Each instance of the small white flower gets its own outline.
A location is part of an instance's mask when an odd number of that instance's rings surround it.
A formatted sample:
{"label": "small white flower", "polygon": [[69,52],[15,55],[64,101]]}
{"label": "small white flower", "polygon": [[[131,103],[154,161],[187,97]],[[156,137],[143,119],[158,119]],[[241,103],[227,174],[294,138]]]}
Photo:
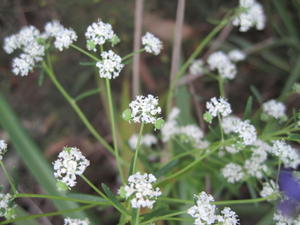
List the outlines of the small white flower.
{"label": "small white flower", "polygon": [[132,121],[136,123],[150,123],[155,124],[155,123],[158,118],[157,116],[161,113],[161,109],[158,104],[158,98],[154,97],[154,96],[149,94],[147,97],[143,96],[136,96],[136,99],[132,101],[129,105],[131,112]]}
{"label": "small white flower", "polygon": [[206,104],[206,108],[207,108],[209,113],[214,117],[217,117],[218,114],[224,117],[228,116],[232,111],[231,108],[230,104],[223,98],[221,96],[218,100],[216,97],[212,97]]}
{"label": "small white flower", "polygon": [[229,116],[224,118],[223,118],[221,122],[221,125],[225,134],[228,134],[236,131],[236,128],[241,121],[241,119],[235,116]]}
{"label": "small white flower", "polygon": [[249,174],[249,175],[259,179],[263,178],[264,173],[266,173],[268,169],[268,167],[262,162],[258,160],[258,158],[251,157],[251,158],[245,161],[244,167],[247,174]]}
{"label": "small white flower", "polygon": [[122,60],[120,56],[116,54],[111,50],[107,51],[105,51],[101,53],[102,61],[97,62],[96,65],[99,69],[99,76],[102,78],[113,79],[119,76],[120,73],[124,66],[122,63]]}
{"label": "small white flower", "polygon": [[126,199],[131,198],[131,200],[130,200],[132,208],[152,208],[155,203],[157,198],[161,195],[161,191],[158,187],[154,188],[152,184],[156,182],[156,179],[154,175],[150,174],[142,174],[139,172],[128,177],[128,184],[124,188]]}
{"label": "small white flower", "polygon": [[228,54],[228,58],[229,57],[231,61],[236,62],[242,61],[245,60],[246,56],[246,54],[240,50],[236,49],[235,50],[231,50]]}
{"label": "small white flower", "polygon": [[234,79],[236,75],[237,71],[235,64],[232,63],[229,58],[224,52],[220,51],[219,51],[211,54],[208,58],[207,63],[209,64],[210,70],[217,70],[220,76],[227,79]]}
{"label": "small white flower", "polygon": [[284,215],[279,211],[278,211],[274,213],[273,220],[277,223],[274,225],[299,225],[299,223],[294,223],[294,221],[293,217],[286,216]]}
{"label": "small white flower", "polygon": [[34,60],[30,55],[26,54],[21,54],[20,56],[13,59],[12,64],[12,71],[15,75],[26,76],[32,71],[35,63],[34,64]]}
{"label": "small white flower", "polygon": [[2,160],[4,155],[7,151],[7,145],[5,141],[4,140],[0,140],[0,160]]}
{"label": "small white flower", "polygon": [[236,132],[238,133],[240,138],[242,139],[244,144],[246,145],[250,145],[254,143],[256,141],[257,135],[255,127],[253,125],[252,126],[248,120],[244,121],[241,121],[236,128]]}
{"label": "small white flower", "polygon": [[77,35],[73,29],[69,28],[70,29],[65,28],[55,35],[55,39],[54,43],[55,49],[56,47],[59,51],[63,51],[61,50],[65,49],[69,48],[70,45],[77,40]]}
{"label": "small white flower", "polygon": [[90,223],[88,219],[83,219],[85,220],[70,218],[68,217],[64,219],[64,225],[89,225]]}
{"label": "small white flower", "polygon": [[265,28],[266,19],[262,5],[254,0],[240,0],[240,6],[243,11],[233,19],[233,22],[232,22],[234,26],[240,26],[239,31],[241,32],[245,32],[249,30],[250,28],[255,26],[257,30],[261,30]]}
{"label": "small white flower", "polygon": [[199,75],[203,74],[204,68],[204,64],[203,60],[199,59],[198,60],[194,60],[190,67],[189,66],[189,71],[191,75]]}
{"label": "small white flower", "polygon": [[286,116],[285,112],[286,110],[286,106],[281,102],[277,101],[273,99],[268,101],[264,103],[263,104],[263,112],[270,116],[275,118],[276,119],[284,118]]}
{"label": "small white flower", "polygon": [[92,45],[87,45],[87,48],[90,50],[96,51],[96,46],[98,45],[102,45],[107,41],[112,39],[115,35],[114,30],[113,32],[112,27],[110,24],[102,22],[100,19],[98,21],[93,23],[90,26],[89,25],[85,34],[87,41],[91,41],[93,43],[93,47],[92,49]]}
{"label": "small white flower", "polygon": [[163,46],[162,47],[162,42],[156,37],[152,34],[148,32],[142,37],[142,43],[144,46],[146,52],[151,53],[155,55],[156,55],[160,54],[161,51]]}
{"label": "small white flower", "polygon": [[47,38],[51,37],[55,37],[65,29],[63,25],[58,21],[56,20],[52,20],[54,21],[48,22],[46,23],[44,27],[45,31],[44,36]]}
{"label": "small white flower", "polygon": [[[141,138],[141,145],[148,147],[152,147],[150,146],[157,144],[158,140],[157,139],[154,135],[150,134],[144,134]],[[128,142],[129,142],[129,146],[133,149],[136,149],[137,144],[138,140],[138,134],[133,134],[130,138]]]}
{"label": "small white flower", "polygon": [[268,182],[263,183],[263,187],[261,192],[260,193],[261,197],[265,198],[267,197],[279,195],[279,188],[278,184],[277,184],[272,180],[271,180]]}
{"label": "small white flower", "polygon": [[244,177],[245,175],[243,171],[241,166],[237,164],[233,163],[228,163],[221,171],[221,172],[225,178],[226,178],[229,183],[235,183],[241,181]]}
{"label": "small white flower", "polygon": [[218,216],[217,219],[219,223],[217,224],[226,225],[237,225],[239,224],[239,220],[237,215],[234,211],[233,212],[231,208],[227,207],[226,207],[221,211],[221,215]]}
{"label": "small white flower", "polygon": [[194,218],[195,218],[194,224],[196,225],[213,224],[214,224],[217,218],[216,213],[216,206],[211,203],[214,202],[214,198],[210,195],[205,193],[206,192],[202,192],[198,195],[195,195],[196,201],[196,205],[195,205],[188,209],[187,213],[193,217]]}
{"label": "small white flower", "polygon": [[45,47],[42,45],[38,44],[38,42],[30,42],[32,43],[28,43],[28,45],[23,48],[24,53],[30,55],[35,62],[38,62],[42,60],[44,55],[45,55]]}
{"label": "small white flower", "polygon": [[82,175],[87,167],[88,167],[90,163],[89,162],[82,154],[78,148],[73,147],[69,148],[70,147],[65,147],[62,152],[59,153],[58,158],[53,164],[54,170],[54,175],[56,179],[62,182],[68,186],[70,188],[76,185],[76,176],[78,175]]}
{"label": "small white flower", "polygon": [[300,164],[300,156],[297,150],[293,148],[289,145],[287,144],[283,141],[275,140],[277,141],[273,141],[273,145],[270,151],[271,151],[271,153],[280,158],[280,159],[283,163],[285,167],[290,168],[297,168]]}
{"label": "small white flower", "polygon": [[29,26],[23,27],[17,35],[18,37],[18,41],[21,47],[28,46],[26,45],[33,43],[31,42],[36,42],[37,40],[40,36],[41,35],[39,30],[35,27],[31,25]]}
{"label": "small white flower", "polygon": [[7,37],[5,37],[4,41],[4,45],[3,47],[6,53],[9,54],[13,53],[16,49],[20,48],[20,44],[18,40],[18,36],[15,34],[12,35]]}
{"label": "small white flower", "polygon": [[204,135],[203,132],[198,126],[191,124],[192,125],[188,125],[180,127],[178,131],[179,134],[183,134],[191,141],[195,143],[197,143],[202,139]]}
{"label": "small white flower", "polygon": [[13,202],[13,196],[12,196],[8,193],[6,194],[0,193],[0,217],[6,217],[4,218],[10,219],[15,218],[15,216],[13,212],[13,210],[15,207],[14,203]]}

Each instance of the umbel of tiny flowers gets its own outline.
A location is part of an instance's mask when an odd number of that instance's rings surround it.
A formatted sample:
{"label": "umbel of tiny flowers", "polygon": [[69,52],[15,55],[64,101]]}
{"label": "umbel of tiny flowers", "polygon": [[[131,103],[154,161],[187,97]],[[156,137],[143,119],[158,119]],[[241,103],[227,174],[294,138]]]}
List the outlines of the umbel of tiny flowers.
{"label": "umbel of tiny flowers", "polygon": [[142,37],[142,44],[144,47],[146,52],[151,53],[155,55],[159,55],[163,47],[162,42],[156,37],[152,34],[148,32]]}
{"label": "umbel of tiny flowers", "polygon": [[218,115],[224,117],[228,116],[232,112],[230,104],[222,97],[221,96],[218,100],[216,97],[212,97],[206,104],[206,107],[208,111],[203,115],[205,120],[206,121],[210,123],[214,117],[217,117]]}
{"label": "umbel of tiny flowers", "polygon": [[119,76],[120,73],[124,66],[124,64],[122,64],[122,60],[120,56],[115,53],[111,50],[107,51],[105,51],[101,53],[101,56],[102,60],[96,63],[96,65],[99,69],[99,74],[100,78],[114,79]]}
{"label": "umbel of tiny flowers", "polygon": [[4,159],[3,158],[3,157],[7,151],[7,145],[5,141],[4,140],[0,140],[0,160]]}
{"label": "umbel of tiny flowers", "polygon": [[156,179],[154,175],[145,173],[146,174],[142,174],[138,172],[128,177],[128,183],[127,185],[120,188],[119,192],[120,196],[130,200],[130,201],[132,208],[152,208],[155,203],[157,198],[161,195],[161,191],[158,187],[154,188],[153,185],[156,181]]}
{"label": "umbel of tiny flowers", "polygon": [[89,162],[82,154],[78,148],[72,147],[65,147],[62,152],[59,153],[58,158],[53,164],[54,170],[54,175],[55,177],[58,181],[57,185],[59,190],[66,191],[64,190],[70,189],[76,185],[76,176],[81,175],[82,175],[87,167],[90,163]]}
{"label": "umbel of tiny flowers", "polygon": [[265,182],[263,183],[263,187],[260,193],[260,196],[264,198],[269,197],[270,199],[268,200],[275,200],[279,197],[280,197],[279,187],[278,184],[277,184],[272,180],[268,181],[270,182]]}
{"label": "umbel of tiny flowers", "polygon": [[263,30],[265,27],[266,19],[262,5],[255,0],[240,0],[239,3],[240,8],[241,12],[234,18],[232,22],[234,26],[239,26],[239,30],[240,32],[244,32],[248,31],[251,27],[256,27],[257,30]]}
{"label": "umbel of tiny flowers", "polygon": [[123,119],[130,121],[130,122],[147,124],[149,123],[154,124],[156,129],[160,129],[163,125],[164,122],[162,118],[158,117],[159,114],[161,114],[161,109],[159,105],[158,98],[154,96],[149,94],[148,96],[136,96],[136,99],[132,101],[129,105],[129,109],[125,110],[122,115]]}
{"label": "umbel of tiny flowers", "polygon": [[97,50],[97,46],[99,46],[104,45],[107,41],[111,41],[112,45],[118,44],[116,43],[120,41],[119,40],[117,36],[114,32],[112,28],[111,24],[105,23],[98,19],[98,21],[93,23],[89,25],[85,34],[85,36],[87,40],[87,46],[88,50],[95,51]]}
{"label": "umbel of tiny flowers", "polygon": [[[156,137],[152,134],[144,134],[141,138],[141,145],[148,147],[152,147],[150,146],[157,144],[158,141]],[[136,149],[138,141],[138,134],[133,134],[130,138],[128,142],[130,147],[134,150],[135,149]]]}
{"label": "umbel of tiny flowers", "polygon": [[77,36],[74,30],[70,28],[66,28],[59,23],[60,22],[54,20],[54,21],[46,23],[45,27],[45,31],[42,33],[35,27],[31,25],[24,27],[17,33],[9,36],[4,39],[4,45],[3,47],[6,53],[12,54],[15,50],[20,49],[21,51],[20,55],[14,58],[12,62],[12,71],[15,75],[26,76],[31,72],[36,65],[43,59],[46,49],[50,46],[46,45],[51,41],[54,40],[54,47],[61,51],[69,47],[73,42],[77,40]]}
{"label": "umbel of tiny flowers", "polygon": [[269,119],[271,116],[271,118],[280,119],[281,121],[285,121],[287,118],[285,111],[286,113],[286,106],[281,102],[272,99],[268,101],[264,103],[263,102],[262,109],[263,107],[263,112],[261,116],[262,119],[265,120]]}
{"label": "umbel of tiny flowers", "polygon": [[16,207],[14,203],[13,202],[13,196],[8,193],[7,194],[1,193],[0,194],[0,217],[4,217],[9,220],[15,218],[15,207]]}
{"label": "umbel of tiny flowers", "polygon": [[79,219],[67,217],[67,218],[64,219],[64,225],[89,225],[90,223],[88,219]]}

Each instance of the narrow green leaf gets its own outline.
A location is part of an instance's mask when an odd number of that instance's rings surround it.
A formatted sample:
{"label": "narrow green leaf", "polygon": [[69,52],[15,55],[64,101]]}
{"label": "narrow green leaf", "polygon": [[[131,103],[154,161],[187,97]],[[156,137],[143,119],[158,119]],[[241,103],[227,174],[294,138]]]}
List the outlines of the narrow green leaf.
{"label": "narrow green leaf", "polygon": [[110,198],[111,202],[115,208],[119,210],[121,212],[127,214],[129,214],[125,208],[117,199],[113,193],[106,184],[102,183],[101,185],[104,191],[108,198],[109,200]]}
{"label": "narrow green leaf", "polygon": [[98,196],[94,195],[87,194],[77,193],[67,193],[66,196],[72,198],[88,201],[92,201],[99,202],[107,203],[110,204],[106,200]]}
{"label": "narrow green leaf", "polygon": [[243,117],[244,120],[250,118],[251,112],[252,112],[253,98],[252,96],[249,96],[247,101]]}
{"label": "narrow green leaf", "polygon": [[[56,182],[54,178],[53,173],[48,163],[43,156],[41,151],[32,140],[28,135],[28,133],[24,130],[10,106],[0,92],[0,123],[2,127],[8,134],[17,153],[21,158],[33,176],[36,180],[41,186],[46,193],[53,195],[61,195],[56,188]],[[54,204],[59,210],[63,210],[78,207],[78,205],[72,202],[52,200]],[[81,218],[85,217],[85,214],[82,212],[75,212],[68,215],[71,216],[75,216]]]}
{"label": "narrow green leaf", "polygon": [[91,89],[84,92],[79,95],[75,98],[75,101],[78,101],[90,96],[94,95],[99,93],[100,89],[101,88],[94,88],[96,89]]}
{"label": "narrow green leaf", "polygon": [[262,104],[263,102],[262,98],[258,90],[255,86],[251,85],[250,88],[251,91],[254,96],[259,103]]}

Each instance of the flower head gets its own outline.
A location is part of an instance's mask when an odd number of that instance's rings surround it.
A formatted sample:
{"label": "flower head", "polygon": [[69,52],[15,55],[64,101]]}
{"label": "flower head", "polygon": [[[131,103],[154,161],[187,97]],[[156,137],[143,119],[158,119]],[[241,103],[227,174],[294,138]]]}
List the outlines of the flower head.
{"label": "flower head", "polygon": [[72,147],[66,147],[59,153],[58,158],[53,164],[54,170],[55,170],[54,175],[56,179],[63,183],[70,188],[76,185],[76,176],[78,175],[82,175],[87,167],[90,163],[89,162],[82,154],[78,148]]}
{"label": "flower head", "polygon": [[20,48],[20,44],[18,39],[18,35],[14,34],[12,35],[11,35],[7,37],[5,37],[4,42],[4,46],[3,44],[4,51],[8,54],[9,54],[13,53],[16,49]]}
{"label": "flower head", "polygon": [[214,202],[214,198],[210,195],[205,193],[206,192],[201,192],[200,194],[195,196],[196,204],[190,208],[188,209],[187,213],[192,216],[195,220],[194,224],[196,225],[209,224],[213,224],[216,220],[217,219],[216,212],[216,206],[211,203]]}
{"label": "flower head", "polygon": [[264,103],[263,104],[263,112],[269,116],[274,117],[276,119],[284,118],[286,116],[285,112],[286,110],[286,106],[281,102],[276,101],[276,100],[273,99],[268,101]]}
{"label": "flower head", "polygon": [[10,219],[15,218],[14,207],[15,209],[15,204],[13,202],[13,196],[12,196],[8,193],[6,194],[0,193],[0,217],[5,217],[6,219]]}
{"label": "flower head", "polygon": [[271,180],[268,182],[263,183],[263,187],[260,193],[261,197],[265,198],[267,197],[279,195],[279,188],[278,184],[277,184],[272,180]]}
{"label": "flower head", "polygon": [[233,19],[233,22],[232,22],[234,26],[240,26],[239,31],[244,32],[248,31],[251,27],[256,27],[257,30],[263,30],[265,26],[266,20],[264,12],[262,5],[254,0],[240,0],[240,7],[243,11]]}
{"label": "flower head", "polygon": [[5,141],[4,140],[0,140],[0,160],[2,160],[4,155],[7,151],[7,145]]}
{"label": "flower head", "polygon": [[180,109],[174,107],[169,114],[166,122],[162,128],[161,130],[162,136],[162,141],[165,142],[169,141],[173,136],[177,134],[179,129],[178,130],[177,118],[180,113]]}
{"label": "flower head", "polygon": [[54,47],[55,46],[59,51],[63,51],[63,49],[65,49],[69,48],[70,45],[77,40],[77,35],[73,29],[72,28],[66,29],[68,28],[65,28],[55,35]]}
{"label": "flower head", "polygon": [[207,61],[210,68],[210,70],[217,70],[220,76],[227,79],[234,79],[236,75],[237,71],[235,64],[233,64],[229,58],[224,52],[220,51],[216,52],[215,52],[210,55]]}
{"label": "flower head", "polygon": [[223,98],[221,96],[218,100],[216,97],[212,97],[209,102],[206,103],[206,107],[208,111],[213,117],[217,117],[218,114],[224,117],[228,116],[232,111],[231,108],[230,104]]}
{"label": "flower head", "polygon": [[122,60],[120,56],[116,54],[111,50],[107,51],[105,51],[101,53],[102,61],[97,62],[96,65],[99,69],[99,76],[102,78],[113,79],[119,76],[120,73],[124,66],[122,63]]}
{"label": "flower head", "polygon": [[26,54],[22,54],[18,57],[15,57],[12,62],[12,71],[15,75],[26,76],[32,71],[35,64],[34,60],[30,55]]}
{"label": "flower head", "polygon": [[68,217],[64,219],[64,225],[89,225],[90,223],[88,219],[83,219],[85,220],[70,218]]}
{"label": "flower head", "polygon": [[150,174],[142,174],[139,172],[128,177],[128,185],[126,185],[122,191],[121,188],[119,192],[120,192],[124,191],[126,199],[131,198],[131,200],[130,200],[132,208],[153,208],[154,202],[155,204],[157,197],[161,196],[161,192],[158,187],[154,188],[152,184],[156,182],[156,179],[154,175]]}
{"label": "flower head", "polygon": [[199,59],[198,60],[194,60],[190,67],[189,66],[189,70],[190,74],[195,75],[201,75],[203,72],[204,68],[204,64],[203,60]]}
{"label": "flower head", "polygon": [[129,105],[129,106],[131,110],[131,120],[136,123],[150,123],[155,124],[156,120],[159,119],[158,116],[161,112],[161,109],[158,104],[158,98],[154,97],[154,96],[149,94],[148,96],[136,96],[136,99],[132,101]]}
{"label": "flower head", "polygon": [[161,52],[163,45],[162,47],[162,42],[156,37],[152,34],[148,32],[142,37],[142,43],[144,46],[146,52],[151,53],[155,55],[157,55]]}
{"label": "flower head", "polygon": [[[89,26],[88,26],[85,36],[87,40],[87,46],[88,50],[91,50],[96,51],[97,44],[98,45],[103,45],[105,42],[110,40],[110,41],[114,38],[115,34],[112,28],[111,24],[105,23],[103,22],[99,19],[98,21],[93,23]],[[93,44],[88,44],[90,43],[92,43]]]}
{"label": "flower head", "polygon": [[227,207],[226,207],[221,211],[221,215],[218,215],[217,219],[219,223],[217,224],[226,225],[237,225],[239,224],[239,220],[237,215],[231,208]]}
{"label": "flower head", "polygon": [[225,178],[226,178],[229,183],[235,183],[240,181],[244,178],[245,174],[243,171],[242,167],[240,165],[233,163],[228,163],[221,171],[221,172]]}
{"label": "flower head", "polygon": [[[148,147],[152,147],[151,146],[156,144],[158,141],[156,137],[154,135],[150,134],[144,134],[141,138],[141,145]],[[130,138],[128,142],[129,142],[129,146],[133,149],[136,149],[137,144],[138,140],[138,136],[137,134],[133,134]]]}
{"label": "flower head", "polygon": [[235,50],[231,50],[228,54],[229,59],[234,62],[238,62],[244,60],[245,60],[246,56],[246,54],[240,50],[236,49]]}

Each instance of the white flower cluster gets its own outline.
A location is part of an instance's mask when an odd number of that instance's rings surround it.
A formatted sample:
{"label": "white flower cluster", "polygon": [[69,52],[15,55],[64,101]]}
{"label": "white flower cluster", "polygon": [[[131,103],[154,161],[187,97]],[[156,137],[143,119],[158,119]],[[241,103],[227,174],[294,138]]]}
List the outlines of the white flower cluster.
{"label": "white flower cluster", "polygon": [[280,211],[278,211],[274,213],[273,220],[277,223],[274,225],[299,225],[300,223],[300,215],[295,218],[291,217],[292,216],[287,216],[283,215]]}
{"label": "white flower cluster", "polygon": [[283,163],[286,168],[297,168],[300,164],[300,156],[297,150],[292,147],[283,141],[275,140],[277,141],[273,141],[273,145],[270,151],[273,154],[279,158]]}
{"label": "white flower cluster", "polygon": [[2,160],[4,155],[7,151],[7,145],[5,141],[4,140],[0,140],[0,162]]}
{"label": "white flower cluster", "polygon": [[76,176],[79,175],[83,174],[85,170],[89,165],[90,164],[88,160],[84,157],[78,148],[72,147],[66,147],[59,153],[58,158],[53,164],[54,170],[55,170],[54,174],[55,178],[62,182],[70,188],[76,185]]}
{"label": "white flower cluster", "polygon": [[163,142],[167,142],[173,137],[176,135],[182,135],[182,136],[186,142],[187,141],[191,143],[194,147],[199,148],[206,148],[209,144],[208,142],[202,139],[204,135],[202,130],[197,126],[193,124],[192,124],[181,126],[178,124],[177,119],[181,111],[177,108],[173,108],[170,113],[166,122],[162,128],[161,130],[162,136],[162,140]]}
{"label": "white flower cluster", "polygon": [[136,123],[150,123],[155,124],[155,122],[160,118],[156,117],[161,113],[161,109],[158,104],[158,98],[153,96],[149,94],[148,96],[136,96],[136,99],[132,101],[129,105],[129,106],[131,110],[131,120]]}
{"label": "white flower cluster", "polygon": [[64,225],[89,225],[90,223],[88,219],[83,219],[85,220],[70,218],[68,217],[64,219]]}
{"label": "white flower cluster", "polygon": [[214,200],[213,196],[210,195],[202,191],[199,195],[195,195],[196,205],[195,205],[188,209],[187,213],[193,217],[194,218],[195,218],[194,224],[197,225],[202,225],[206,224],[208,225],[216,223],[221,225],[235,225],[239,224],[237,216],[235,212],[233,211],[228,207],[226,207],[222,210],[220,215],[217,215],[216,208],[217,207],[213,204]]}
{"label": "white flower cluster", "polygon": [[233,62],[237,62],[245,60],[246,56],[246,55],[243,51],[236,49],[232,50],[228,53],[228,55],[229,59]]}
{"label": "white flower cluster", "polygon": [[250,28],[255,26],[257,30],[261,30],[265,28],[266,19],[262,5],[255,0],[240,0],[239,3],[240,9],[241,7],[242,12],[234,18],[232,22],[234,26],[240,26],[239,31],[244,32],[248,31]]}
{"label": "white flower cluster", "polygon": [[217,70],[220,76],[227,79],[234,79],[236,75],[237,71],[235,64],[232,63],[230,59],[225,53],[221,51],[218,51],[213,53],[209,56],[207,61],[210,68],[210,70]]}
{"label": "white flower cluster", "polygon": [[13,59],[12,64],[12,71],[15,75],[26,76],[31,72],[36,64],[42,60],[45,53],[45,47],[43,43],[49,38],[54,38],[54,46],[61,51],[65,48],[68,48],[73,42],[77,40],[77,36],[74,30],[65,28],[57,21],[48,22],[45,26],[45,32],[41,33],[36,27],[30,25],[22,28],[17,34],[14,34],[5,38],[3,47],[6,53],[10,54],[19,49],[21,50],[21,54]]}
{"label": "white flower cluster", "polygon": [[273,99],[268,101],[264,103],[263,104],[263,112],[269,116],[274,117],[276,119],[278,119],[286,117],[285,110],[286,112],[286,106],[281,102],[276,101],[276,100]]}
{"label": "white flower cluster", "polygon": [[221,172],[222,174],[226,179],[229,183],[235,183],[241,181],[245,176],[245,174],[242,167],[239,165],[235,163],[228,163],[225,167],[221,169]]}
{"label": "white flower cluster", "polygon": [[151,53],[155,55],[161,54],[160,53],[162,49],[163,48],[162,43],[159,39],[152,34],[148,32],[142,37],[142,44],[144,47],[146,52]]}
{"label": "white flower cluster", "polygon": [[115,53],[111,50],[107,51],[105,51],[101,53],[101,55],[102,61],[97,62],[96,65],[99,69],[99,75],[101,78],[114,79],[119,76],[120,73],[124,66],[122,63],[122,60],[120,56]]}
{"label": "white flower cluster", "polygon": [[272,180],[271,180],[268,182],[263,183],[263,187],[260,193],[261,197],[265,198],[267,197],[279,195],[279,188],[278,184],[277,184]]}
{"label": "white flower cluster", "polygon": [[203,60],[199,59],[196,60],[195,59],[189,68],[189,73],[192,75],[199,75],[203,74],[204,68],[204,64]]}
{"label": "white flower cluster", "polygon": [[92,42],[93,43],[92,45],[88,44],[87,45],[88,50],[91,50],[96,51],[97,44],[98,45],[103,45],[106,41],[110,41],[114,38],[115,34],[113,30],[111,25],[103,22],[99,19],[98,21],[93,23],[89,26],[88,26],[85,36],[88,42]]}
{"label": "white flower cluster", "polygon": [[[144,134],[141,138],[141,145],[148,147],[152,147],[150,146],[157,144],[158,140],[157,139],[154,135],[150,134]],[[138,134],[133,134],[130,138],[128,142],[130,147],[133,149],[136,149],[137,144],[138,140]]]}
{"label": "white flower cluster", "polygon": [[232,112],[230,104],[223,98],[221,96],[218,100],[216,97],[212,97],[206,104],[206,107],[208,111],[212,117],[216,117],[219,115],[224,117],[228,116]]}
{"label": "white flower cluster", "polygon": [[223,118],[221,124],[225,134],[233,133],[237,133],[242,140],[243,144],[246,145],[251,145],[256,141],[257,137],[257,133],[255,128],[253,125],[252,126],[248,120],[244,121],[239,118],[235,116],[231,116]]}
{"label": "white flower cluster", "polygon": [[142,174],[139,172],[128,177],[128,184],[124,188],[126,200],[127,199],[131,197],[132,199],[130,200],[132,208],[153,208],[154,202],[155,204],[157,197],[161,196],[161,191],[157,186],[154,190],[153,183],[157,182],[156,181],[155,175],[149,174]]}
{"label": "white flower cluster", "polygon": [[13,202],[13,197],[8,193],[6,194],[0,193],[0,217],[4,217],[8,219],[16,218],[15,217],[14,210],[15,206]]}

